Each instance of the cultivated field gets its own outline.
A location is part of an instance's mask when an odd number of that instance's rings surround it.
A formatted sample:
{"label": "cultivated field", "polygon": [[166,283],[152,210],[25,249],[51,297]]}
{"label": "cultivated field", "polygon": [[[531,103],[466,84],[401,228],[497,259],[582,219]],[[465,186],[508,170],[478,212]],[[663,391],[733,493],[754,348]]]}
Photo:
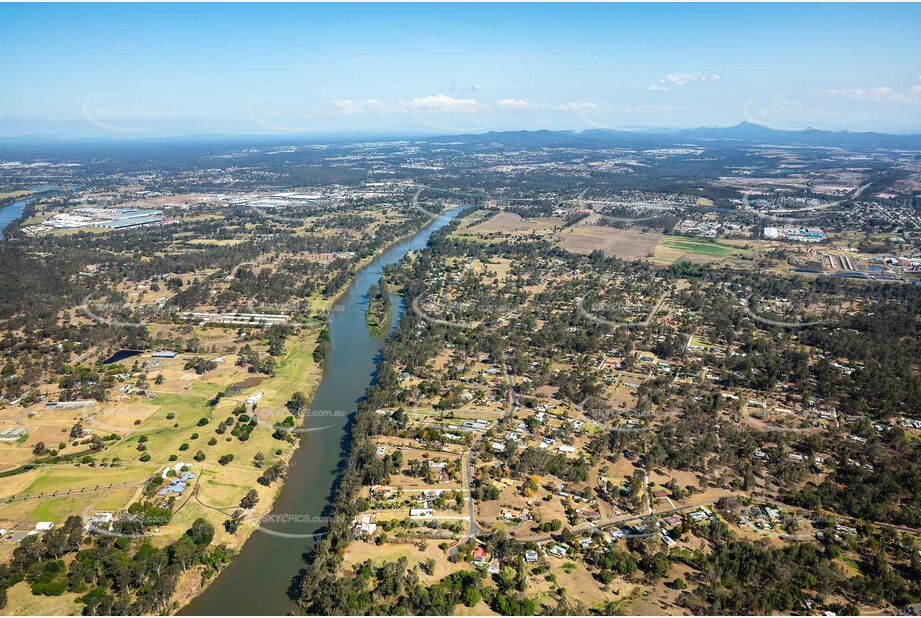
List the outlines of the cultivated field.
{"label": "cultivated field", "polygon": [[751,252],[743,247],[743,243],[735,244],[739,241],[718,241],[702,238],[678,236],[663,237],[654,252],[654,261],[666,264],[670,264],[683,259],[694,261],[717,261],[725,259],[739,258],[751,255]]}

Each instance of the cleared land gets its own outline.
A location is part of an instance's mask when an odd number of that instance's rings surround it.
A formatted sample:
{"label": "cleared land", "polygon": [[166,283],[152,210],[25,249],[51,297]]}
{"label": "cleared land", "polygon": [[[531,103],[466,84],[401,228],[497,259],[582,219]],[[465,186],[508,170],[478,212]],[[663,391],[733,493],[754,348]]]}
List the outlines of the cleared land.
{"label": "cleared land", "polygon": [[554,227],[560,226],[564,223],[561,219],[553,218],[524,218],[515,213],[505,212],[500,212],[487,220],[460,230],[456,234],[473,235],[485,235],[495,233],[499,233],[511,235],[524,235],[532,233],[546,234],[551,232]]}
{"label": "cleared land", "polygon": [[24,197],[30,195],[35,192],[26,190],[18,190],[0,189],[0,201],[19,198]]}
{"label": "cleared land", "polygon": [[567,250],[581,254],[587,254],[600,249],[605,255],[626,259],[640,259],[650,257],[664,236],[661,232],[649,230],[637,227],[624,229],[603,225],[580,222],[565,228],[566,221],[556,217],[538,218],[523,218],[516,213],[500,212],[489,219],[480,223],[459,229],[454,235],[465,237],[494,238],[500,239],[510,236],[541,236]]}
{"label": "cleared land", "polygon": [[[19,497],[14,502],[0,506],[0,525],[8,529],[29,530],[39,521],[62,521],[68,514],[90,515],[98,510],[117,511],[125,508],[139,497],[143,482],[152,474],[179,461],[191,463],[193,472],[199,475],[196,497],[209,506],[232,509],[249,490],[255,488],[261,497],[257,510],[268,509],[278,487],[264,487],[255,481],[262,471],[251,464],[256,453],[261,451],[269,461],[289,458],[293,444],[272,438],[273,426],[289,414],[283,405],[297,389],[311,395],[319,381],[321,371],[312,358],[317,330],[305,328],[299,336],[291,338],[276,367],[275,376],[254,376],[235,364],[236,355],[228,355],[215,369],[200,377],[183,366],[193,354],[183,354],[173,359],[152,359],[146,354],[135,358],[149,363],[145,369],[151,381],[160,374],[163,383],[150,385],[148,391],[154,398],[120,394],[109,401],[82,410],[52,411],[40,403],[27,410],[10,407],[0,411],[0,421],[27,429],[26,441],[0,445],[0,465],[10,471],[29,460],[35,443],[42,440],[50,447],[67,442],[62,454],[85,450],[87,446],[72,446],[67,434],[72,424],[80,420],[85,428],[99,435],[118,434],[118,438],[93,455],[93,465],[77,462],[44,465],[23,473],[0,478],[0,498]],[[178,499],[177,504],[187,503],[153,541],[157,544],[169,542],[185,531],[197,517],[205,517],[214,523],[219,541],[240,547],[248,531],[229,536],[220,525],[226,517],[191,498],[191,488]],[[214,432],[219,422],[231,416],[231,410],[259,391],[263,393],[255,413],[260,422],[246,441]],[[229,334],[225,328],[199,328],[194,331],[209,343],[217,341]],[[145,435],[145,451],[151,460],[139,461],[138,440]],[[214,407],[210,403],[219,390],[229,393]],[[234,454],[234,461],[222,466],[217,460],[225,454]],[[204,462],[193,462],[193,455],[200,450],[207,456]]]}
{"label": "cleared land", "polygon": [[728,242],[701,238],[678,236],[662,237],[654,252],[654,261],[670,264],[681,259],[686,259],[694,261],[717,261],[723,259],[744,257],[750,255],[750,251],[742,247]]}
{"label": "cleared land", "polygon": [[633,228],[623,229],[599,225],[583,225],[577,224],[564,230],[560,235],[560,247],[575,253],[588,254],[596,250],[601,250],[605,255],[617,257],[623,259],[636,259],[648,257],[663,238],[663,233]]}

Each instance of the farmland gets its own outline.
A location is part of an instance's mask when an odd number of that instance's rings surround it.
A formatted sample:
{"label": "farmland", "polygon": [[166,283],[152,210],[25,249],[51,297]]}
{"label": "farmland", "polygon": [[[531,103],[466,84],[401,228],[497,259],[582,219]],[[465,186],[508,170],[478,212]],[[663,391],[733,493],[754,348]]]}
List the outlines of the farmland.
{"label": "farmland", "polygon": [[687,237],[669,236],[662,239],[655,249],[654,256],[655,261],[666,263],[672,263],[681,259],[689,259],[693,261],[710,261],[748,256],[751,252],[743,247],[724,241],[715,241],[710,239]]}

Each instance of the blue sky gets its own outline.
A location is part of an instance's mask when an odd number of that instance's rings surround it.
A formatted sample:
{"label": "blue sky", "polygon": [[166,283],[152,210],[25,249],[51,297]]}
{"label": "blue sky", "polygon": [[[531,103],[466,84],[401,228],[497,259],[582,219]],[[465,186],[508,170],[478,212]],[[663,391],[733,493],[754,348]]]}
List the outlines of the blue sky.
{"label": "blue sky", "polygon": [[351,132],[453,133],[491,130],[723,126],[746,120],[783,128],[873,129],[900,132],[921,129],[921,6],[906,4],[714,4],[337,4],[113,5],[1,4],[3,89],[0,93],[0,135],[47,133],[133,137],[203,133],[260,134]]}

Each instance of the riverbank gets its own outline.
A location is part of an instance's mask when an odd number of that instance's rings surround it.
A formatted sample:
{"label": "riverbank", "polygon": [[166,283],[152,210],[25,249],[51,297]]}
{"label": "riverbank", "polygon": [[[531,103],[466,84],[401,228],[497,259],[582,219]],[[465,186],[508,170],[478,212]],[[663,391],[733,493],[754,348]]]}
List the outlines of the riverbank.
{"label": "riverbank", "polygon": [[[214,544],[224,542],[234,553],[233,559],[236,559],[242,549],[254,534],[262,529],[260,524],[273,510],[287,482],[287,472],[295,455],[301,447],[306,446],[305,442],[313,439],[309,433],[300,433],[297,443],[279,459],[284,463],[286,472],[279,484],[272,488],[270,500],[260,494],[260,501],[247,515],[234,535],[227,534],[222,525],[224,519],[228,519],[239,506],[233,505],[224,508],[208,505],[212,511],[219,511],[222,515],[211,519],[216,531]],[[171,612],[174,615],[181,611],[211,587],[218,579],[223,571],[214,573],[209,578],[204,578],[207,567],[201,565],[183,573],[177,586],[177,591],[171,602],[173,606]],[[309,388],[301,390],[312,406],[324,373],[323,367],[314,365],[318,370],[309,377]],[[326,326],[322,324],[312,336],[311,349],[317,345],[316,337]],[[325,302],[327,311],[334,303],[332,299]],[[303,420],[305,424],[309,422],[310,411]],[[258,388],[264,388],[265,384],[261,383]]]}
{"label": "riverbank", "polygon": [[[246,512],[246,516],[235,534],[229,534],[223,527],[223,523],[240,506],[236,503],[216,504],[202,500],[196,486],[189,503],[197,507],[183,518],[194,520],[194,516],[203,516],[215,526],[214,544],[225,543],[237,555],[256,531],[260,529],[260,523],[272,510],[285,485],[283,481],[272,487],[253,486],[259,494],[259,501],[256,506]],[[238,393],[229,400],[234,403],[241,400],[254,389],[264,393],[267,401],[274,399],[277,404],[287,400],[294,391],[303,392],[308,401],[313,402],[323,375],[322,367],[312,361],[313,350],[316,346],[319,333],[324,327],[313,327],[308,334],[294,343],[285,360],[293,355],[304,365],[304,369],[296,371],[297,375],[285,375],[286,366],[282,366],[275,377],[261,382],[257,386]],[[215,573],[206,579],[202,578],[207,567],[199,566],[186,572],[181,576],[177,591],[172,600],[174,612],[179,611],[202,593],[216,580],[220,573]],[[296,443],[280,455],[273,455],[272,460],[283,464],[286,470],[290,467],[292,459],[305,440],[311,439],[308,434],[300,433]],[[270,451],[278,442],[270,437],[267,429],[264,436],[257,436],[252,440],[260,452]],[[277,378],[278,384],[272,384]]]}
{"label": "riverbank", "polygon": [[[325,406],[315,400],[323,369],[313,357],[318,338],[326,339],[328,315],[366,265],[379,258],[379,246],[373,255],[356,257],[337,280],[346,282],[324,296],[321,276],[309,298],[294,298],[300,318],[282,344],[278,333],[253,331],[242,337],[237,328],[212,323],[182,324],[162,320],[149,322],[153,340],[172,342],[162,349],[175,349],[175,356],[153,357],[151,348],[102,367],[91,361],[92,369],[106,375],[138,371],[116,394],[97,401],[90,409],[55,415],[39,401],[21,412],[32,438],[57,437],[58,429],[66,435],[76,421],[108,439],[89,465],[45,467],[20,475],[0,491],[0,495],[41,494],[42,498],[19,500],[4,511],[15,521],[63,521],[74,513],[86,518],[97,512],[120,513],[156,490],[145,482],[166,468],[186,461],[196,479],[174,495],[152,497],[151,502],[172,507],[173,521],[150,532],[150,543],[162,548],[178,540],[199,516],[214,526],[213,546],[224,545],[238,552],[254,538],[275,533],[277,527],[265,518],[284,495],[291,476],[256,480],[277,463],[292,469],[294,452],[338,445],[333,430],[326,427],[332,415],[337,424],[349,408]],[[174,612],[219,581],[208,568],[194,568],[181,579],[181,591],[172,599]],[[222,525],[237,509],[242,497],[255,488],[260,498],[255,509],[247,509],[240,531],[231,536]],[[309,414],[291,420],[286,405],[295,391],[305,393],[297,408]],[[418,219],[400,229],[411,239],[418,234],[423,223]],[[121,345],[96,350],[97,360],[110,360]],[[311,437],[299,431],[302,421],[310,425],[309,431],[327,431]],[[299,440],[273,436],[278,426],[289,427],[288,435]],[[23,458],[32,459],[32,447],[21,449]],[[407,239],[401,237],[388,245],[388,249]],[[80,613],[82,607],[75,607],[67,613]],[[285,569],[286,579],[297,571]],[[140,302],[153,302],[148,293]],[[309,411],[303,401],[314,401]],[[257,527],[266,532],[252,535]],[[300,545],[283,539],[288,546]],[[225,560],[218,561],[223,572]]]}
{"label": "riverbank", "polygon": [[448,220],[435,220],[405,239],[396,241],[357,269],[352,281],[335,300],[329,309],[330,348],[321,382],[306,420],[305,433],[318,435],[316,440],[308,436],[310,448],[296,448],[285,480],[271,512],[261,525],[262,534],[252,535],[228,567],[183,608],[177,612],[183,615],[273,614],[280,615],[299,610],[292,585],[296,576],[306,567],[304,557],[334,524],[330,516],[331,497],[339,484],[349,451],[349,425],[375,376],[383,342],[370,336],[365,325],[366,291],[379,280],[385,267],[399,261],[409,252],[423,249],[434,232],[447,224]]}
{"label": "riverbank", "polygon": [[[318,542],[301,579],[302,586],[298,591],[300,599],[308,598],[311,604],[307,606],[307,612],[321,614],[328,608],[324,601],[318,601],[319,597],[327,595],[338,587],[337,568],[343,554],[351,539],[351,523],[359,512],[359,499],[368,465],[379,460],[375,454],[376,447],[371,439],[375,422],[375,409],[389,407],[395,403],[391,398],[392,392],[376,382],[369,385],[367,396],[360,404],[346,439],[349,444],[345,463],[342,469],[341,482],[335,487],[331,500],[330,526],[326,535]],[[379,372],[388,372],[392,375],[382,383],[393,384],[397,379],[398,367],[387,359],[393,356],[388,351],[388,346],[394,345],[392,338],[384,344],[380,354]],[[449,218],[439,219],[440,223],[432,233],[454,222]],[[459,207],[446,213],[451,217],[463,208]],[[336,604],[336,612],[343,607]],[[400,319],[404,318],[405,312],[401,312]]]}
{"label": "riverbank", "polygon": [[8,226],[22,219],[26,206],[34,201],[38,198],[30,192],[16,192],[19,193],[25,193],[25,196],[11,196],[4,199],[0,200],[0,240],[4,240],[6,236],[4,232]]}
{"label": "riverbank", "polygon": [[[270,500],[261,499],[259,504],[249,512],[236,534],[223,539],[216,535],[215,542],[225,542],[236,553],[243,547],[255,531],[260,529],[258,523],[271,512],[287,481],[283,478],[273,493]],[[355,276],[332,297],[321,302],[314,302],[313,312],[326,314],[326,320],[322,325],[316,326],[316,332],[311,334],[309,348],[315,348],[318,344],[318,337],[323,330],[328,328],[329,314],[347,291],[359,272],[383,253],[418,234],[427,226],[404,235],[385,245],[380,252],[357,261],[355,268]],[[177,611],[186,605],[207,589],[210,584],[216,580],[218,574],[202,583],[193,581],[201,578],[202,567],[197,573],[191,572],[184,574],[183,580],[193,580],[180,587],[180,591],[174,601],[178,601]],[[305,426],[309,421],[317,392],[327,363],[322,363],[308,378],[309,389],[297,389],[304,393],[311,409],[303,420]],[[307,432],[301,432],[295,446],[280,458],[287,470],[297,450],[304,446],[303,441],[310,438]],[[236,507],[219,508],[213,507],[228,518]],[[263,382],[259,384],[259,390],[264,390],[267,382]],[[232,399],[239,399],[239,393],[234,393]],[[215,527],[219,528],[221,522],[214,521]]]}
{"label": "riverbank", "polygon": [[63,190],[59,187],[46,187],[12,191],[0,191],[0,240],[4,240],[5,236],[4,232],[6,228],[15,222],[21,222],[26,207],[37,200],[45,194]]}
{"label": "riverbank", "polygon": [[[323,374],[311,357],[320,328],[306,327],[290,336],[272,377],[255,376],[236,364],[237,355],[219,351],[225,359],[201,377],[185,370],[188,354],[157,362],[145,396],[130,395],[96,404],[96,413],[76,414],[89,429],[122,437],[107,442],[102,452],[92,454],[96,465],[86,466],[68,464],[31,466],[16,477],[0,479],[0,496],[18,495],[16,501],[4,504],[4,516],[13,521],[63,521],[70,515],[88,516],[98,512],[119,512],[142,500],[147,481],[166,467],[188,462],[196,479],[178,496],[170,523],[152,532],[149,541],[161,549],[178,540],[199,516],[214,525],[214,548],[221,542],[238,551],[253,530],[247,528],[232,536],[222,526],[250,489],[258,491],[259,503],[247,512],[250,522],[257,523],[270,509],[280,489],[278,481],[269,486],[256,482],[264,472],[252,463],[256,453],[265,453],[266,467],[279,461],[288,462],[297,446],[273,436],[274,430],[290,413],[284,405],[297,390],[312,398]],[[45,608],[32,614],[56,614],[58,605],[67,605],[69,614],[79,614],[84,608],[70,592],[60,596],[33,595],[26,584],[13,591],[17,612],[22,607]],[[259,420],[247,437],[232,431],[218,432],[217,422],[235,415],[232,410],[257,393],[262,393],[261,408],[246,412]],[[35,413],[36,430],[54,434],[58,428],[64,431],[75,421],[72,413],[43,414],[40,406]],[[183,576],[176,599],[179,604],[200,591],[202,567],[192,569]],[[211,338],[196,330],[209,346],[228,329],[211,327]],[[217,405],[210,403],[218,392],[230,393],[235,385],[247,384],[233,395],[222,396]],[[4,562],[8,561],[16,544],[3,544]],[[71,460],[91,451],[79,450],[66,456]],[[228,453],[236,455],[233,462],[220,461]],[[144,430],[134,430],[136,417]],[[27,486],[32,497],[20,495]],[[119,464],[104,465],[118,458]]]}

